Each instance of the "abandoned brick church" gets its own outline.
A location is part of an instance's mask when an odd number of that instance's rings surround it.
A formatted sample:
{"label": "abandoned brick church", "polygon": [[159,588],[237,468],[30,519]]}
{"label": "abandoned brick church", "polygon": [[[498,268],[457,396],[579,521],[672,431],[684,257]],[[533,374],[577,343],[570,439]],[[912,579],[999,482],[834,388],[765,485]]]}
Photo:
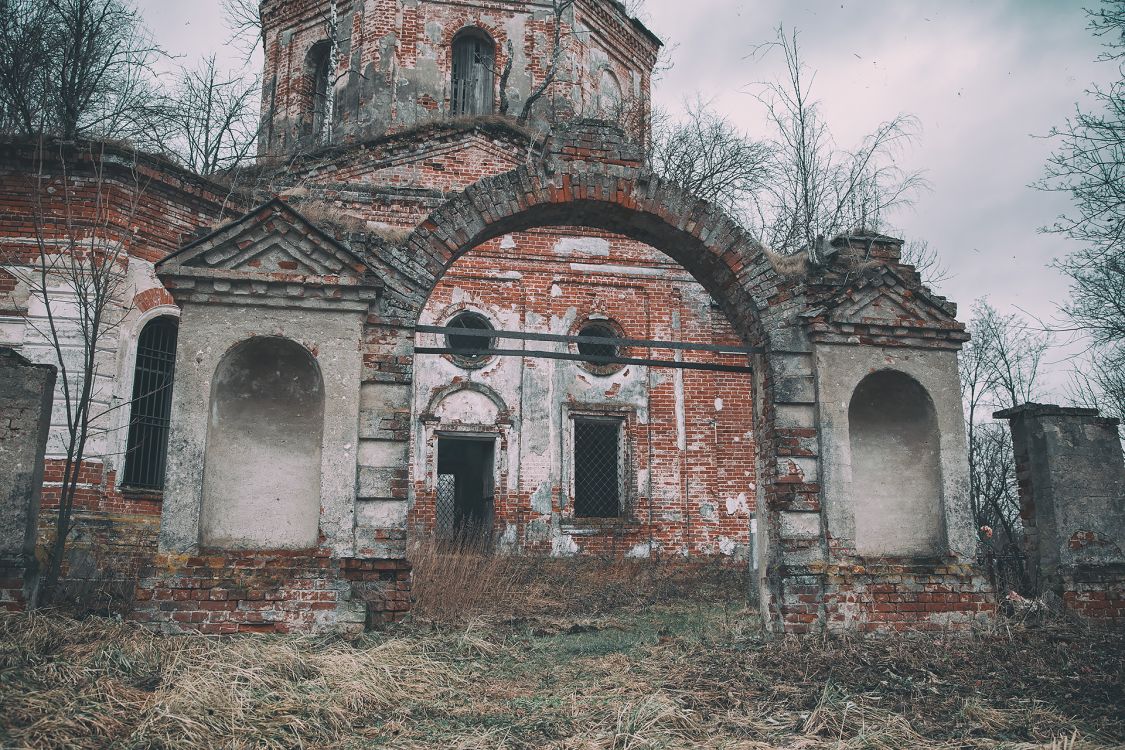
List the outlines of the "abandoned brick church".
{"label": "abandoned brick church", "polygon": [[[578,0],[557,20],[549,3],[466,0],[265,0],[263,122],[257,166],[232,189],[113,145],[98,154],[68,146],[41,165],[50,189],[43,192],[32,146],[4,144],[0,252],[0,342],[34,364],[54,361],[39,331],[46,311],[14,270],[33,263],[38,244],[26,219],[39,199],[104,213],[88,229],[126,237],[129,258],[113,346],[99,352],[96,400],[104,415],[87,454],[65,573],[71,585],[114,586],[135,598],[131,616],[172,632],[346,630],[398,619],[410,608],[409,543],[421,535],[482,534],[500,554],[723,560],[753,571],[764,616],[775,630],[965,627],[990,617],[996,602],[974,562],[977,538],[966,500],[966,461],[956,353],[967,337],[952,304],[928,291],[899,259],[900,242],[880,235],[838,239],[862,247],[876,263],[860,274],[821,264],[795,277],[777,272],[766,252],[720,211],[653,175],[645,161],[650,84],[661,42],[615,0]],[[60,475],[61,418],[56,404],[42,468],[39,536],[49,534]]]}

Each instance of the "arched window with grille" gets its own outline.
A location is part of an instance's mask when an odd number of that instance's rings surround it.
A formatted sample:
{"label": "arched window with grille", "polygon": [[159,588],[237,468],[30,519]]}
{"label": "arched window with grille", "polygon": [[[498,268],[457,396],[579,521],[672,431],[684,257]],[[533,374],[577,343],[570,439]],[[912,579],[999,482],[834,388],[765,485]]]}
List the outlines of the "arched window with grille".
{"label": "arched window with grille", "polygon": [[132,393],[131,410],[123,479],[123,485],[140,489],[163,490],[178,326],[176,318],[165,316],[153,319],[144,326],[138,340]]}
{"label": "arched window with grille", "polygon": [[454,116],[491,114],[493,110],[494,88],[495,45],[488,35],[478,29],[469,29],[461,32],[454,40],[452,47],[452,78],[451,109]]}

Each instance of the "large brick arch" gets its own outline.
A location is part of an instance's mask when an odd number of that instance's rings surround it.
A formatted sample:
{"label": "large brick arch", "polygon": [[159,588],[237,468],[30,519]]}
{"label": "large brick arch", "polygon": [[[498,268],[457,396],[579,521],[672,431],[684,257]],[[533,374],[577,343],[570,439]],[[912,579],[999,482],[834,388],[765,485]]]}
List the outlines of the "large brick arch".
{"label": "large brick arch", "polygon": [[[805,291],[802,281],[777,274],[761,246],[721,210],[646,170],[638,148],[624,143],[620,130],[603,124],[585,122],[568,132],[549,136],[519,169],[478,181],[433,211],[399,246],[374,249],[369,257],[387,283],[380,311],[373,318],[382,332],[374,343],[376,365],[368,374],[369,380],[401,388],[410,382],[415,326],[434,287],[457,259],[484,242],[502,235],[543,226],[583,226],[617,233],[659,249],[681,265],[709,292],[745,343],[765,350],[752,356],[755,408],[747,426],[754,429],[757,471],[756,510],[759,557],[759,594],[769,619],[781,618],[777,604],[784,567],[780,562],[779,514],[788,508],[819,515],[821,488],[815,471],[818,449],[811,356],[802,318]],[[408,440],[408,410],[387,425]],[[413,391],[401,394],[399,403],[412,401]],[[405,470],[396,476],[399,484],[406,485]]]}
{"label": "large brick arch", "polygon": [[411,261],[399,267],[404,317],[416,320],[430,293],[447,270],[462,254],[495,237],[538,227],[559,226],[582,226],[618,233],[661,250],[686,269],[715,299],[739,334],[751,345],[769,344],[761,315],[781,292],[780,281],[759,244],[722,211],[640,167],[625,167],[600,161],[561,160],[553,165],[527,166],[477,182],[433,212],[405,241],[403,255]]}

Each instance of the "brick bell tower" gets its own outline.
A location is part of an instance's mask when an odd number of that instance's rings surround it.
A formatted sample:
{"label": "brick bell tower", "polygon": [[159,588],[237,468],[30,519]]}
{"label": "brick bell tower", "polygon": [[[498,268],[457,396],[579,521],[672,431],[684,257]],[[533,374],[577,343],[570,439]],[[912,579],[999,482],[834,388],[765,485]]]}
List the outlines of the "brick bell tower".
{"label": "brick bell tower", "polygon": [[550,0],[483,2],[454,0],[263,0],[261,7],[265,48],[260,156],[277,158],[326,146],[360,142],[432,121],[467,117],[498,116],[519,120],[535,131],[574,116],[597,117],[625,123],[643,140],[650,102],[651,74],[662,42],[614,0],[575,0],[559,12]]}

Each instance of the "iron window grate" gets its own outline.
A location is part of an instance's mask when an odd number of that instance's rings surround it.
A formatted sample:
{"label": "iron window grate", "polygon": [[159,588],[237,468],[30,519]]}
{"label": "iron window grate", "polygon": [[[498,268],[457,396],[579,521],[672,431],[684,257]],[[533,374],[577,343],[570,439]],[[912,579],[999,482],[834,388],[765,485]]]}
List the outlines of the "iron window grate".
{"label": "iron window grate", "polygon": [[435,502],[435,530],[439,538],[449,539],[454,538],[456,509],[456,474],[439,474]]}
{"label": "iron window grate", "polygon": [[163,490],[166,460],[177,333],[176,320],[162,316],[146,324],[138,340],[132,397],[132,405],[124,469],[123,484],[134,488]]}
{"label": "iron window grate", "polygon": [[621,423],[617,421],[591,420],[574,420],[574,515],[579,518],[616,518],[622,516],[621,467]]}

